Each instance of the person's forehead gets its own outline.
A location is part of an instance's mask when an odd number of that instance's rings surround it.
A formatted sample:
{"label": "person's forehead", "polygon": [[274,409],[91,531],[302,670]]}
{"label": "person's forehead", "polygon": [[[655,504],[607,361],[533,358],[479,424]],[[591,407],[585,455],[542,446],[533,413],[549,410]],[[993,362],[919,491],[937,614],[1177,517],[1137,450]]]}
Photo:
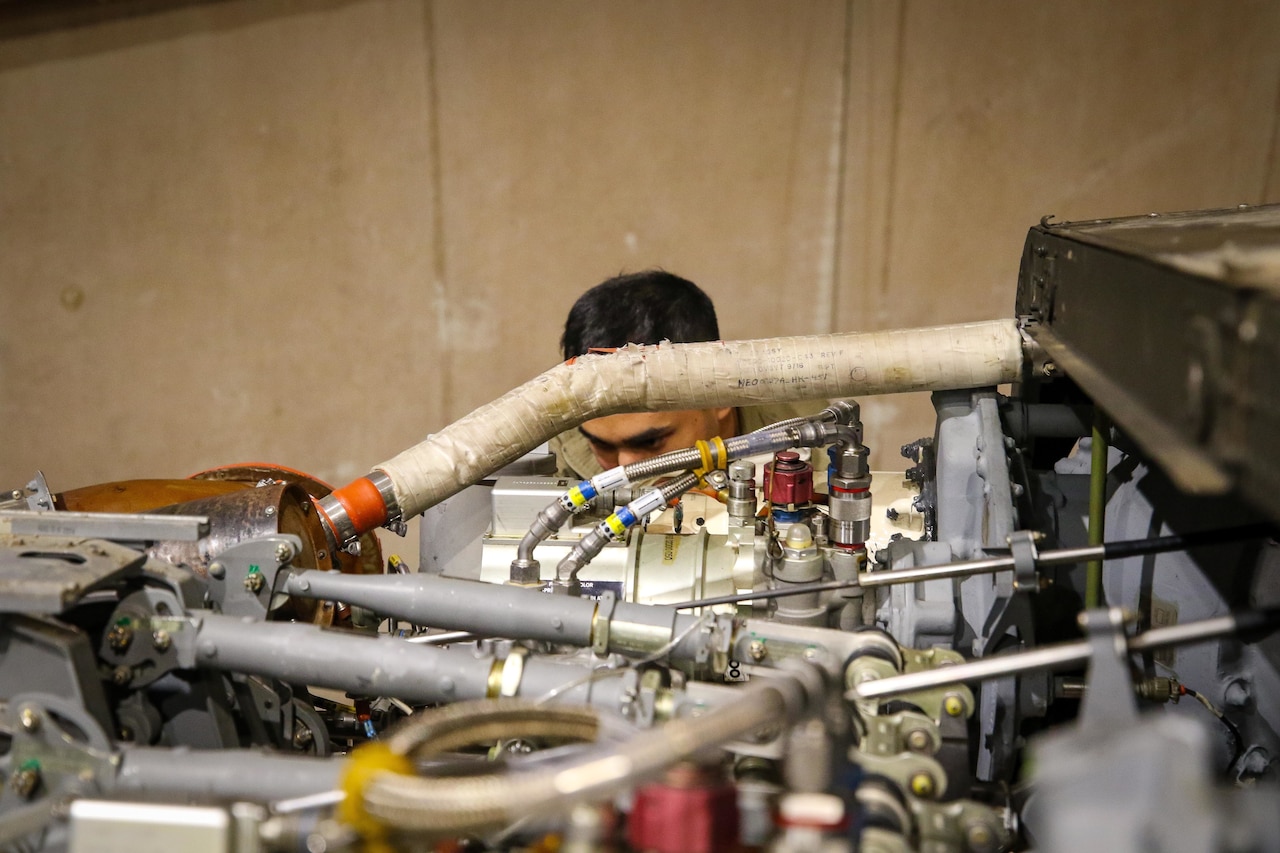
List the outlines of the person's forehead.
{"label": "person's forehead", "polygon": [[703,412],[699,410],[682,410],[676,411],[618,414],[594,419],[583,424],[583,429],[596,438],[615,443],[640,435],[657,431],[664,432],[676,432],[700,425],[703,419]]}

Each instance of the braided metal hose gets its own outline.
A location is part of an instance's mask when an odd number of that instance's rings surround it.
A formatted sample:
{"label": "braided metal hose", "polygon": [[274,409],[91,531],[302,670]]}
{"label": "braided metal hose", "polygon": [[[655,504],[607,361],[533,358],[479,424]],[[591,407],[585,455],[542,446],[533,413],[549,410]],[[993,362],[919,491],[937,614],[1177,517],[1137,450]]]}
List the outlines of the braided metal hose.
{"label": "braided metal hose", "polygon": [[[368,816],[390,830],[438,834],[452,834],[505,825],[531,814],[562,813],[580,801],[596,801],[633,786],[696,754],[798,716],[812,700],[803,682],[790,674],[751,684],[741,690],[741,700],[696,717],[677,719],[657,729],[639,734],[622,745],[575,758],[557,766],[535,770],[461,778],[424,778],[384,772],[373,776],[363,793],[363,807]],[[552,710],[543,706],[540,714]]]}

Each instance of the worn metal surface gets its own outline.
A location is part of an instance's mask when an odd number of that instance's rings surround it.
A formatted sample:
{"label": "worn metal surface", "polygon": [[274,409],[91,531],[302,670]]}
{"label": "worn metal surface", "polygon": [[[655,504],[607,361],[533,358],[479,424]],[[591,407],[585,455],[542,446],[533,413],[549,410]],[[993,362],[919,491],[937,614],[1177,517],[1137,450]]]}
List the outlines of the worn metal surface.
{"label": "worn metal surface", "polygon": [[109,541],[26,535],[21,536],[0,534],[0,613],[58,614],[78,601],[88,592],[140,571],[146,555]]}
{"label": "worn metal surface", "polygon": [[209,532],[208,519],[202,516],[177,516],[103,512],[0,511],[0,533],[27,534],[89,539],[110,539],[119,541],[142,542],[165,540],[193,542]]}
{"label": "worn metal surface", "polygon": [[1028,232],[1019,279],[1017,314],[1029,320],[1028,331],[1060,369],[1079,385],[1187,493],[1212,494],[1238,489],[1256,506],[1280,520],[1280,456],[1274,452],[1280,428],[1280,252],[1280,206],[1273,206],[1036,226]]}

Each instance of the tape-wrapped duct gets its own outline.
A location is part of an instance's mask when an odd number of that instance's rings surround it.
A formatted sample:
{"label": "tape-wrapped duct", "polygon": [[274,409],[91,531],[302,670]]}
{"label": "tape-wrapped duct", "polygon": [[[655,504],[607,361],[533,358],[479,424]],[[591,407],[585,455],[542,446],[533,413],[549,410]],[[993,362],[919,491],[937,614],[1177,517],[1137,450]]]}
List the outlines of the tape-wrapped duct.
{"label": "tape-wrapped duct", "polygon": [[690,344],[630,345],[614,353],[584,356],[553,368],[459,420],[419,444],[376,467],[390,477],[404,518],[412,517],[516,459],[543,442],[590,419],[623,412],[710,408],[836,397],[991,386],[1016,380],[1022,363],[1021,336],[1013,319],[915,329]]}

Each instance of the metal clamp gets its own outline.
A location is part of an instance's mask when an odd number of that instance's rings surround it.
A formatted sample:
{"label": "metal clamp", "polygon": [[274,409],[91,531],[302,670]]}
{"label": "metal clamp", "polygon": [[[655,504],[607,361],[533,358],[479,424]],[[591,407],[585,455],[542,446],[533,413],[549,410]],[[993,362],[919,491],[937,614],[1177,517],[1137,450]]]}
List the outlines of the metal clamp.
{"label": "metal clamp", "polygon": [[1012,533],[1006,538],[1014,564],[1014,574],[1013,587],[1016,592],[1037,592],[1041,589],[1038,568],[1039,556],[1036,543],[1043,537],[1037,531],[1020,530]]}
{"label": "metal clamp", "polygon": [[598,600],[597,607],[593,622],[592,635],[592,651],[599,656],[607,655],[609,648],[610,628],[617,602],[617,596],[611,591],[605,591]]}

